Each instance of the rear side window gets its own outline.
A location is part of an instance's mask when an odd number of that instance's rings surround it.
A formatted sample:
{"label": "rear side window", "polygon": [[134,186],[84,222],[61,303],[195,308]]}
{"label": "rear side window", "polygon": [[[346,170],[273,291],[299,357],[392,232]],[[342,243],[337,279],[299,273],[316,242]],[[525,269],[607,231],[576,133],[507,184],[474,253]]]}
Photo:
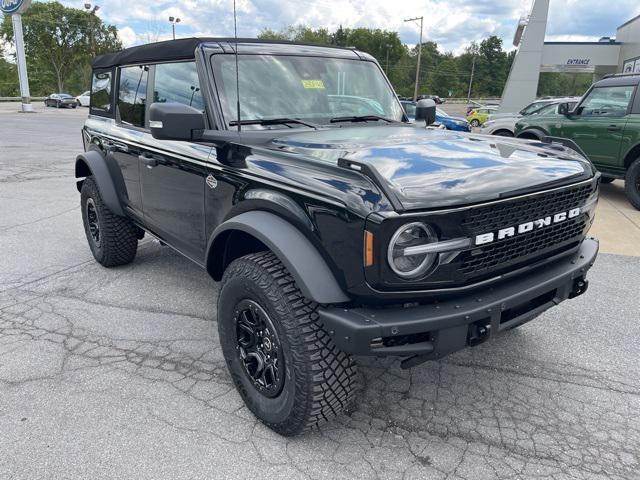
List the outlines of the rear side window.
{"label": "rear side window", "polygon": [[148,66],[134,66],[132,67],[125,67],[120,69],[118,100],[118,108],[120,119],[123,124],[139,127],[145,127],[146,94],[147,90],[148,74]]}
{"label": "rear side window", "polygon": [[90,106],[91,112],[100,114],[111,113],[112,103],[112,71],[104,71],[102,72],[94,72],[92,78],[91,91]]}
{"label": "rear side window", "polygon": [[193,62],[179,62],[181,63],[158,64],[155,68],[154,97],[153,102],[166,103],[180,103],[191,106],[199,110],[204,111],[204,105],[195,63]]}

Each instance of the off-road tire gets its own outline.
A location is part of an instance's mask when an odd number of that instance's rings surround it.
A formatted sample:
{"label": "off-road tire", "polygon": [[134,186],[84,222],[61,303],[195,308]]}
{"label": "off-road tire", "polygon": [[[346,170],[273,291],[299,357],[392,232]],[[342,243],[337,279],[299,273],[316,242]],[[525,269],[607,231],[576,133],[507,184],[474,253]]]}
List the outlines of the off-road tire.
{"label": "off-road tire", "polygon": [[613,177],[602,176],[601,179],[601,184],[609,184],[611,183],[616,179]]}
{"label": "off-road tire", "polygon": [[[87,177],[82,184],[81,195],[81,210],[86,237],[95,260],[105,267],[113,267],[127,264],[133,261],[136,255],[139,235],[138,228],[127,218],[115,214],[105,205],[93,177]],[[96,213],[100,237],[98,243],[93,237],[89,226],[87,204],[92,201]]]}
{"label": "off-road tire", "polygon": [[629,201],[636,209],[640,210],[640,157],[631,164],[626,173],[625,180],[625,189],[626,195]]}
{"label": "off-road tire", "polygon": [[[278,433],[287,436],[295,435],[318,426],[344,411],[351,403],[355,394],[356,378],[356,368],[351,356],[338,350],[329,334],[324,330],[319,319],[317,304],[303,296],[289,272],[272,252],[261,252],[244,256],[232,262],[224,273],[218,301],[218,328],[221,346],[229,371],[237,389],[248,407],[260,421]],[[242,363],[236,328],[237,305],[246,300],[254,301],[266,312],[277,333],[284,357],[284,383],[280,392],[273,399],[266,396],[255,386]]]}

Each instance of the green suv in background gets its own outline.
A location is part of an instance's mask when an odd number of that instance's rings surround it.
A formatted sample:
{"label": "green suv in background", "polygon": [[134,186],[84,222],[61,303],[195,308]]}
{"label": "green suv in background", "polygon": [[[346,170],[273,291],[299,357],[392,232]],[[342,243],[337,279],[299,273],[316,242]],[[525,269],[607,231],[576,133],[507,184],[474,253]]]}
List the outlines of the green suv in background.
{"label": "green suv in background", "polygon": [[640,93],[637,88],[640,83],[640,74],[631,75],[621,74],[608,77],[594,84],[587,92],[575,108],[571,110],[567,104],[561,104],[557,114],[539,115],[523,117],[515,126],[515,137],[541,140],[545,137],[562,137],[574,141],[603,175],[602,182],[607,183],[617,179],[624,179],[627,197],[633,206],[640,210]]}

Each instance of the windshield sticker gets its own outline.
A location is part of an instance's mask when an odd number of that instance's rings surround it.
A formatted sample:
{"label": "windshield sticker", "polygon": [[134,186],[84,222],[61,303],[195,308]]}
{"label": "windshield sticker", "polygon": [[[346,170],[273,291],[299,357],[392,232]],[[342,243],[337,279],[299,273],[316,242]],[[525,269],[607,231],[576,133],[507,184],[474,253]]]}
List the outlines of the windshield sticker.
{"label": "windshield sticker", "polygon": [[302,84],[305,89],[326,89],[322,80],[301,80]]}

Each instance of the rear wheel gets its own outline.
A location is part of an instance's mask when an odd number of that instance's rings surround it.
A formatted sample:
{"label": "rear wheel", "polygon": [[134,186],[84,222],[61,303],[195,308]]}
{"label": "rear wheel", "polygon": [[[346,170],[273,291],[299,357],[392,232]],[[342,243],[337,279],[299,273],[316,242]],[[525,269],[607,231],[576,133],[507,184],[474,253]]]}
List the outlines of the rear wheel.
{"label": "rear wheel", "polygon": [[81,191],[81,200],[82,216],[87,239],[94,258],[103,266],[110,267],[127,264],[134,260],[137,251],[138,237],[139,233],[137,228],[129,219],[115,214],[104,204],[96,184],[92,177],[87,177],[83,183]]}
{"label": "rear wheel", "polygon": [[640,210],[640,158],[637,158],[628,169],[625,178],[625,192],[629,201],[636,209]]}
{"label": "rear wheel", "polygon": [[320,424],[339,414],[351,403],[355,388],[355,366],[351,357],[337,349],[332,339],[323,329],[318,316],[318,305],[303,296],[288,271],[272,252],[263,252],[244,256],[232,262],[224,274],[218,302],[218,326],[221,345],[228,368],[236,387],[249,409],[266,425],[282,435],[295,435]]}
{"label": "rear wheel", "polygon": [[473,119],[472,121],[471,119],[470,125],[473,127],[479,127],[480,125],[480,123],[478,119]]}

